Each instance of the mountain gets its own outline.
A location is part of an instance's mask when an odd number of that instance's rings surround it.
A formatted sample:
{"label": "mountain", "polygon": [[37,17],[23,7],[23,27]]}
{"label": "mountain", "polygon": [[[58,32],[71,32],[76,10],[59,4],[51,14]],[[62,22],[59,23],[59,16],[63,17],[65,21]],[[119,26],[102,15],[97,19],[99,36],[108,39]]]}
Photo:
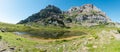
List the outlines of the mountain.
{"label": "mountain", "polygon": [[57,7],[53,5],[48,5],[47,7],[43,9],[39,12],[30,16],[26,19],[25,20],[21,20],[18,24],[23,24],[31,22],[35,22],[40,23],[43,25],[53,24],[54,25],[65,26],[63,20],[64,16],[62,16],[62,11]]}
{"label": "mountain", "polygon": [[89,23],[91,24],[95,24],[106,23],[111,22],[111,19],[110,18],[106,16],[105,12],[103,12],[98,8],[92,4],[86,4],[80,7],[73,7],[68,10],[66,14],[69,16],[71,16],[72,19],[74,19],[75,23],[84,24],[88,23],[87,24]]}
{"label": "mountain", "polygon": [[78,7],[73,7],[71,8],[67,11],[62,11],[57,7],[53,5],[49,5],[45,8],[43,9],[39,12],[30,16],[26,19],[25,20],[21,20],[18,24],[26,24],[30,22],[33,22],[38,23],[44,25],[52,25],[65,27],[66,25],[70,23],[74,24],[85,25],[94,25],[103,24],[111,22],[111,19],[110,18],[106,16],[105,12],[103,12],[98,8],[92,4],[85,4],[85,5]]}

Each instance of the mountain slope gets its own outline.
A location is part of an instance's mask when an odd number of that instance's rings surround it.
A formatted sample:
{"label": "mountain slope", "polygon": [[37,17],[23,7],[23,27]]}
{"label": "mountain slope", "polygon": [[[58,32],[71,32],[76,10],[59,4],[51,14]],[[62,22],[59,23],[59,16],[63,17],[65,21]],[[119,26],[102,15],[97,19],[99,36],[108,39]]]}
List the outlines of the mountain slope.
{"label": "mountain slope", "polygon": [[95,6],[92,4],[86,4],[80,7],[72,7],[72,8],[68,10],[66,14],[70,16],[72,16],[70,17],[75,19],[73,20],[77,23],[84,24],[88,23],[95,24],[104,23],[111,22],[111,19],[110,18],[106,16],[107,15]]}
{"label": "mountain slope", "polygon": [[106,16],[107,15],[95,6],[91,4],[85,4],[85,5],[78,7],[73,7],[67,11],[63,11],[65,12],[61,11],[58,7],[52,5],[48,5],[47,7],[43,9],[39,12],[35,14],[34,14],[31,16],[30,16],[26,19],[19,22],[18,24],[25,24],[31,22],[32,22],[44,25],[52,25],[66,27],[66,25],[70,23],[74,24],[85,25],[85,24],[90,25],[94,25],[105,24],[111,22],[111,19],[110,18]]}
{"label": "mountain slope", "polygon": [[63,17],[62,15],[62,11],[60,9],[53,5],[48,5],[47,7],[43,9],[39,12],[30,16],[26,19],[19,22],[18,24],[23,24],[31,22],[36,22],[37,24],[37,22],[43,25],[53,24],[54,25],[65,26],[63,22],[64,15]]}
{"label": "mountain slope", "polygon": [[[119,39],[117,42],[116,40],[116,34],[118,34],[119,36],[120,32],[119,34],[116,30],[118,30],[114,27],[100,26],[89,27],[91,28],[87,27],[81,27],[83,26],[79,27],[73,27],[70,29],[66,29],[74,32],[70,33],[68,31],[68,35],[69,34],[77,35],[79,33],[75,33],[77,32],[82,33],[79,31],[87,32],[88,35],[84,34],[79,36],[75,36],[63,38],[57,39],[45,39],[34,37],[28,36],[24,36],[18,35],[12,32],[0,32],[0,45],[2,45],[2,47],[1,47],[2,49],[0,49],[1,52],[6,52],[4,51],[9,52],[7,51],[12,52],[97,52],[95,51],[100,52],[113,52],[118,51],[118,52],[120,51],[119,47],[120,49],[119,43],[120,43]],[[18,26],[20,27],[16,27],[15,29],[22,27],[23,26]],[[43,30],[43,29],[36,27],[37,29],[41,29],[42,32]],[[50,31],[48,31],[45,33],[51,32],[51,28]],[[38,31],[39,34],[40,32],[41,31],[36,30],[37,31]],[[22,28],[23,30],[26,28]],[[28,28],[31,30],[34,30],[32,29]],[[53,34],[57,34],[59,33],[55,33]],[[62,30],[64,29],[62,28],[61,28]],[[10,25],[5,25],[8,26]],[[111,36],[114,35],[115,35],[115,36]],[[49,29],[45,29],[47,30]],[[56,31],[58,31],[57,29]],[[60,35],[62,35],[61,33]]]}

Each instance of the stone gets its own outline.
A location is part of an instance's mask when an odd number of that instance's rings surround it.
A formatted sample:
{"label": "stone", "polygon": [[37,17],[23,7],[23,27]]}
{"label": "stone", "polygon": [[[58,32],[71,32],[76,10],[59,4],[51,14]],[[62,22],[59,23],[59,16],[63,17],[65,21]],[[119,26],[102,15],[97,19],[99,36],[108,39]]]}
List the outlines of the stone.
{"label": "stone", "polygon": [[93,48],[97,48],[97,46],[95,45],[93,45]]}
{"label": "stone", "polygon": [[4,49],[0,51],[1,52],[6,51],[8,49]]}
{"label": "stone", "polygon": [[15,49],[14,47],[12,47],[8,49],[12,50],[16,50]]}

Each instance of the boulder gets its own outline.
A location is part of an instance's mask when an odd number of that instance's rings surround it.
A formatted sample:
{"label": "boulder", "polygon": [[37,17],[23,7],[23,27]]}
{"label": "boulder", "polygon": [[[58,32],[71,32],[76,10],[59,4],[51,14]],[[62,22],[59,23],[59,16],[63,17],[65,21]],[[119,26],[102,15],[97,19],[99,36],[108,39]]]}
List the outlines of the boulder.
{"label": "boulder", "polygon": [[0,32],[5,32],[5,29],[0,29]]}

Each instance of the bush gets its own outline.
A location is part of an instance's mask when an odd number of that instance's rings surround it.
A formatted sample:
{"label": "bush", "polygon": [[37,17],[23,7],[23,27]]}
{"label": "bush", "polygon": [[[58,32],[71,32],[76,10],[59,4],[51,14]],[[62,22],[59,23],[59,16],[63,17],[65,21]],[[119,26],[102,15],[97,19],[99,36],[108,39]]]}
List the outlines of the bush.
{"label": "bush", "polygon": [[2,38],[2,36],[0,36],[0,41]]}
{"label": "bush", "polygon": [[120,33],[120,29],[116,30]]}

